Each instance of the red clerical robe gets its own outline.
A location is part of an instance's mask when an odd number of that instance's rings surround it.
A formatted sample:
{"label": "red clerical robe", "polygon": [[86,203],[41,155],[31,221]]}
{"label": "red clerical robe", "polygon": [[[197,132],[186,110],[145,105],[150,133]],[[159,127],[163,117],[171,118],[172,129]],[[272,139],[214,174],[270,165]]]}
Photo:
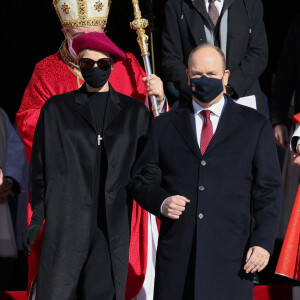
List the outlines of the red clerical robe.
{"label": "red clerical robe", "polygon": [[[276,268],[275,273],[281,275],[300,281],[300,219],[300,187],[299,185],[295,200],[287,229],[278,261]],[[294,124],[300,123],[300,112],[294,116]]]}
{"label": "red clerical robe", "polygon": [[[80,72],[74,64],[74,62],[66,50],[66,44],[64,43],[58,52],[42,60],[36,65],[30,81],[25,91],[20,108],[16,116],[16,120],[19,133],[24,143],[28,161],[30,161],[34,132],[43,105],[51,96],[68,92],[79,88],[83,82]],[[131,237],[128,274],[126,294],[126,300],[136,296],[142,287],[145,277],[147,261],[148,213],[139,206],[134,201],[133,205],[131,229]],[[146,75],[134,55],[126,51],[127,59],[123,62],[119,62],[115,63],[109,79],[112,86],[116,91],[138,99],[145,103],[147,98],[145,85],[142,80]],[[31,254],[28,260],[29,269],[28,276],[28,289],[30,290],[35,280],[37,272],[42,238],[42,231],[38,236],[34,244],[31,248]],[[28,202],[27,215],[27,220],[29,225],[31,219],[32,213],[30,205]]]}

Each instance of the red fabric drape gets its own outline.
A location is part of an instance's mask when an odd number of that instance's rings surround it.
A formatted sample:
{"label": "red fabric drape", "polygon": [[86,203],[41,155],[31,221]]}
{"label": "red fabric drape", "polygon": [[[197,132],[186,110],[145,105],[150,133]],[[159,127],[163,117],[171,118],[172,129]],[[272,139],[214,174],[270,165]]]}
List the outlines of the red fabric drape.
{"label": "red fabric drape", "polygon": [[281,275],[298,280],[300,280],[300,262],[299,249],[300,227],[300,185],[299,185],[291,215],[284,240],[280,254],[276,268],[275,273]]}

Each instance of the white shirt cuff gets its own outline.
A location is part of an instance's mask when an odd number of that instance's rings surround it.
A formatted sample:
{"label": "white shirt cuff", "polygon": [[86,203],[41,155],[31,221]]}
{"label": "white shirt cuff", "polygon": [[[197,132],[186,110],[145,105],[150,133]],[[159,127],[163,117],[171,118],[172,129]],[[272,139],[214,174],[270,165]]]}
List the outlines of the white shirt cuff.
{"label": "white shirt cuff", "polygon": [[160,208],[160,212],[164,217],[165,215],[163,213],[162,209],[164,204],[166,200],[166,198],[162,203]]}

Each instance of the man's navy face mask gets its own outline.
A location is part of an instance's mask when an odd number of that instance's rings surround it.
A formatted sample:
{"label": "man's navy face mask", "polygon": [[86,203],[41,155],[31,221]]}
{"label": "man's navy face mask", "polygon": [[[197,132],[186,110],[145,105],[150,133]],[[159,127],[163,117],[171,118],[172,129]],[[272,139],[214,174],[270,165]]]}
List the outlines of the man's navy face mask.
{"label": "man's navy face mask", "polygon": [[223,92],[223,86],[222,79],[212,78],[211,78],[204,75],[202,77],[196,78],[190,78],[190,82],[192,93],[193,96],[199,101],[204,103],[208,103],[215,99],[218,95]]}

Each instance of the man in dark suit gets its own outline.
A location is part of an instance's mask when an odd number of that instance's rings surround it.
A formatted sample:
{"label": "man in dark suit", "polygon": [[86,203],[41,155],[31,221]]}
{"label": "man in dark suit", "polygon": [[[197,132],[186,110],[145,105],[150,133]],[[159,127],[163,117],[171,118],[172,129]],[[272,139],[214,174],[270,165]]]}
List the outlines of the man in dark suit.
{"label": "man in dark suit", "polygon": [[227,93],[231,98],[236,99],[246,96],[254,95],[258,111],[266,114],[266,108],[258,80],[267,65],[268,50],[266,34],[263,19],[263,9],[261,0],[220,0],[216,1],[200,0],[167,0],[165,10],[165,25],[162,34],[162,69],[165,81],[171,82],[181,94],[180,101],[190,100],[191,94],[185,74],[188,61],[188,57],[192,49],[201,44],[206,43],[217,46],[221,48],[226,58],[226,68],[230,70],[231,74],[227,86]]}
{"label": "man in dark suit", "polygon": [[[273,249],[280,211],[281,180],[280,171],[272,130],[267,118],[253,109],[236,104],[224,94],[230,72],[225,69],[225,59],[219,48],[205,44],[192,51],[189,59],[188,80],[193,96],[188,105],[171,111],[152,120],[151,126],[145,147],[134,168],[129,190],[138,203],[145,209],[162,219],[157,254],[154,299],[195,299],[208,300],[215,299],[242,300],[253,299],[253,273],[265,268]],[[146,184],[141,178],[146,177],[144,173],[149,164],[161,168],[162,178],[160,186]]]}

